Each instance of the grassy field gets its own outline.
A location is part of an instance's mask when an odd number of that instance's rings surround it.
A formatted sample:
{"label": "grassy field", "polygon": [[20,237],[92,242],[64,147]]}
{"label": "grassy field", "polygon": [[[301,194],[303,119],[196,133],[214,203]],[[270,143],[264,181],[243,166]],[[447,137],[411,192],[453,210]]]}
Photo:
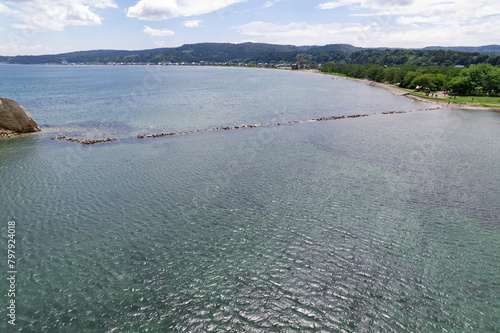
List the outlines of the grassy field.
{"label": "grassy field", "polygon": [[[441,103],[446,103],[449,101],[454,104],[471,105],[486,107],[491,107],[500,108],[500,97],[496,96],[486,97],[488,96],[456,96],[458,97],[451,96],[451,98],[448,96],[443,98],[437,98]],[[425,96],[425,93],[421,93],[410,90],[404,89],[412,94],[421,97],[434,101],[437,99],[432,97]]]}

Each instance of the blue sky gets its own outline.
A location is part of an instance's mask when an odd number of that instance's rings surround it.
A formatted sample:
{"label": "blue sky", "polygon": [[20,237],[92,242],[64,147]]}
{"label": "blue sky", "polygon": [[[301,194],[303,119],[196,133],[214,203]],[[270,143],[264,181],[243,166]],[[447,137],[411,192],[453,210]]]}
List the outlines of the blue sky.
{"label": "blue sky", "polygon": [[301,45],[318,45],[345,43],[363,47],[391,47],[416,48],[435,45],[450,46],[475,46],[493,44],[500,44],[500,2],[496,0],[453,0],[449,1],[407,0],[207,0],[0,0],[0,55],[34,55],[98,49],[118,49],[135,50],[162,47],[174,47],[189,43],[210,42],[258,42]]}

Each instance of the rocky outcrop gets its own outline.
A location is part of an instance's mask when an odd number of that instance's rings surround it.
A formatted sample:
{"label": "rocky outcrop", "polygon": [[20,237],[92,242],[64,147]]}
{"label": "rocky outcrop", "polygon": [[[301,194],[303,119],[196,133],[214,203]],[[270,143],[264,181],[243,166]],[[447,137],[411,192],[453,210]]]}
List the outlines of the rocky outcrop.
{"label": "rocky outcrop", "polygon": [[23,133],[37,132],[42,130],[40,128],[27,110],[14,100],[2,97],[0,97],[0,136],[10,136]]}

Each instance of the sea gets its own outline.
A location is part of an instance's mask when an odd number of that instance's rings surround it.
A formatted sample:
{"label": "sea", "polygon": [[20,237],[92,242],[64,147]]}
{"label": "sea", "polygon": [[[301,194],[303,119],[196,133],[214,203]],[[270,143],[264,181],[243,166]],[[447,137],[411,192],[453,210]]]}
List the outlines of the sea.
{"label": "sea", "polygon": [[[500,112],[448,108],[395,95],[384,89],[337,77],[284,70],[212,67],[0,65],[0,96],[15,99],[33,115],[43,132],[0,140],[0,254],[0,332],[500,332]],[[51,138],[62,135],[80,139],[117,138],[114,142],[85,145]],[[137,138],[141,135],[169,132],[188,133],[170,136]],[[351,115],[369,115],[320,121],[306,120]],[[239,129],[205,131],[226,126]]]}

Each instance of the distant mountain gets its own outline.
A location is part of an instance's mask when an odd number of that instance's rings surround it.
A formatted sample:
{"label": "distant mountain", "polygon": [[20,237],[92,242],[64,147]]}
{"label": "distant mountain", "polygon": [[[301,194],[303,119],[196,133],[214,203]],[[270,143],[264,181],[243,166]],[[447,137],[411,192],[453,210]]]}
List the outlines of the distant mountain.
{"label": "distant mountain", "polygon": [[107,59],[112,59],[129,55],[149,53],[154,53],[164,49],[156,49],[154,50],[142,50],[138,51],[116,50],[102,50],[80,51],[74,52],[49,55],[30,56],[0,57],[0,62],[3,62],[19,64],[43,64],[47,63],[52,64],[59,64],[65,61],[77,63],[82,63],[103,62]]}
{"label": "distant mountain", "polygon": [[311,52],[344,52],[348,54],[349,54],[360,51],[365,50],[365,48],[356,47],[349,44],[327,44],[329,45],[321,46],[314,46],[309,48],[308,51]]}
{"label": "distant mountain", "polygon": [[244,62],[261,54],[268,53],[297,52],[305,50],[301,47],[290,45],[283,45],[259,43],[252,43],[251,42],[238,44],[224,43],[209,43],[187,44],[177,48],[168,49],[160,52],[165,61],[178,62],[196,62],[200,61],[219,62]]}
{"label": "distant mountain", "polygon": [[475,52],[483,54],[500,54],[500,45],[485,45],[487,46],[471,47],[460,46],[454,47],[450,47],[432,46],[423,48],[422,50],[449,50],[463,52],[473,53]]}
{"label": "distant mountain", "polygon": [[369,49],[351,54],[345,63],[364,64],[374,64],[386,66],[399,65],[411,65],[427,67],[430,66],[444,67],[463,66],[469,66],[473,64],[484,63],[488,63],[496,66],[500,65],[500,54],[486,54],[463,52],[448,50],[422,50],[400,49],[388,49],[384,50],[376,49]]}
{"label": "distant mountain", "polygon": [[257,43],[243,43],[239,44],[225,43],[199,43],[197,44],[188,44],[178,47],[131,51],[125,50],[101,50],[81,51],[51,55],[29,56],[0,57],[0,61],[4,62],[22,64],[40,64],[51,63],[58,64],[63,62],[74,63],[97,63],[120,62],[132,63],[157,62],[161,62],[186,63],[203,61],[216,62],[243,62],[260,54],[267,53],[298,52],[307,50],[310,47],[301,47],[290,45],[284,45]]}
{"label": "distant mountain", "polygon": [[120,63],[132,64],[137,63],[190,63],[204,61],[210,63],[278,63],[323,64],[328,62],[347,63],[372,63],[384,65],[403,64],[410,64],[426,66],[443,66],[466,65],[479,62],[486,62],[497,65],[500,52],[500,45],[492,45],[477,47],[428,47],[420,50],[408,49],[361,48],[346,44],[330,44],[322,46],[302,46],[256,43],[247,42],[238,44],[226,43],[206,43],[188,44],[178,47],[141,50],[95,50],[74,52],[50,55],[30,56],[0,57],[0,62],[18,64],[51,64],[72,63],[95,64]]}

